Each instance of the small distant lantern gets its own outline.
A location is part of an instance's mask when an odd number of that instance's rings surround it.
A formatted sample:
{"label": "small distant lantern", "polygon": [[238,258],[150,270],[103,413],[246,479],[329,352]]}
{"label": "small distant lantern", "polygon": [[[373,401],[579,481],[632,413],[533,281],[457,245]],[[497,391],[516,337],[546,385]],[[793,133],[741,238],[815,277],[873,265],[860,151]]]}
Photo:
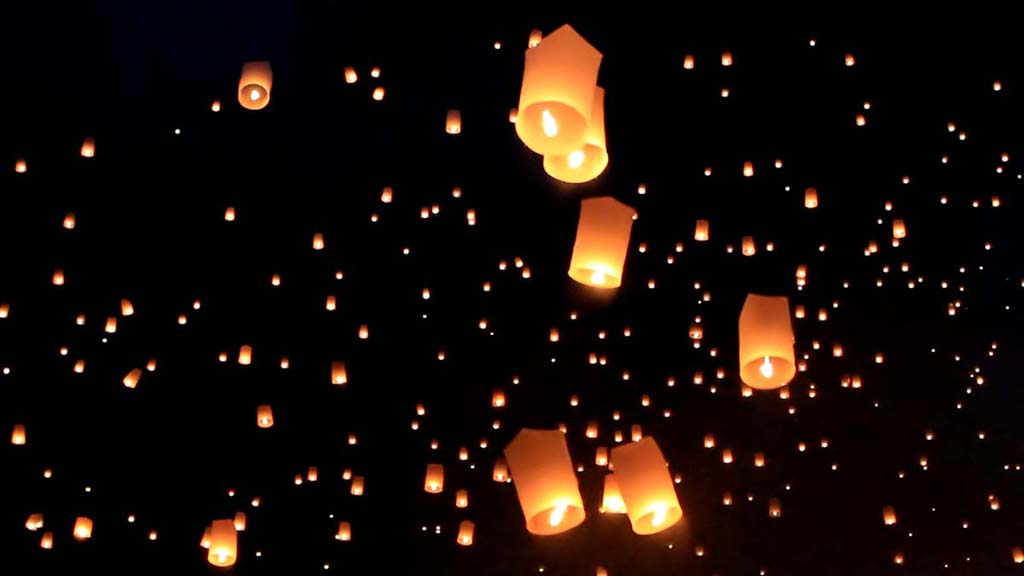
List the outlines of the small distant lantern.
{"label": "small distant lantern", "polygon": [[358,79],[358,75],[354,68],[350,66],[344,68],[344,72],[345,82],[348,84],[352,84],[356,83]]}
{"label": "small distant lantern", "polygon": [[683,65],[684,69],[688,70],[692,70],[695,66],[695,60],[693,55],[687,54],[684,58]]}
{"label": "small distant lantern", "polygon": [[11,445],[26,445],[26,427],[22,424],[15,424],[12,431],[11,440]]}
{"label": "small distant lantern", "polygon": [[754,240],[752,236],[744,236],[742,239],[742,249],[741,251],[744,256],[753,256],[756,252],[756,246]]}
{"label": "small distant lantern", "polygon": [[444,481],[444,469],[442,464],[432,463],[427,465],[424,487],[425,492],[436,494],[443,491]]}
{"label": "small distant lantern", "polygon": [[1012,558],[1015,564],[1024,564],[1024,548],[1020,547],[1013,547],[1011,551]]}
{"label": "small distant lantern", "polygon": [[754,466],[759,468],[765,466],[765,461],[766,461],[764,453],[759,452],[754,455]]}
{"label": "small distant lantern", "polygon": [[345,542],[351,541],[352,536],[350,523],[346,521],[340,521],[337,532],[335,538],[340,541]]}
{"label": "small distant lantern", "polygon": [[372,99],[375,101],[383,101],[385,94],[385,89],[382,87],[376,87],[372,94]]}
{"label": "small distant lantern", "polygon": [[697,241],[708,241],[710,237],[709,232],[709,221],[701,219],[702,220],[697,220],[695,227],[694,238]]}
{"label": "small distant lantern", "polygon": [[80,149],[80,155],[85,158],[93,158],[95,155],[95,141],[92,137],[88,137],[84,139],[84,140]]}
{"label": "small distant lantern", "polygon": [[626,514],[626,507],[624,502],[617,482],[613,473],[605,475],[602,499],[602,503],[600,507],[600,512],[610,514]]}
{"label": "small distant lantern", "polygon": [[53,546],[53,533],[49,531],[44,532],[40,541],[40,548],[50,550]]}
{"label": "small distant lantern", "polygon": [[549,535],[561,533],[577,526],[584,521],[585,514],[576,476],[564,434],[557,430],[539,430],[523,428],[503,451],[515,476],[514,483],[528,532],[539,535]]}
{"label": "small distant lantern", "polygon": [[755,170],[754,172],[754,167],[753,162],[749,161],[744,161],[742,172],[744,177],[750,177],[754,176]]}
{"label": "small distant lantern", "polygon": [[358,339],[365,340],[369,338],[369,328],[367,324],[361,324],[358,331]]}
{"label": "small distant lantern", "polygon": [[703,444],[705,449],[710,449],[715,447],[716,443],[714,435],[709,433],[704,436],[704,440]]}
{"label": "small distant lantern", "polygon": [[468,507],[469,500],[468,499],[468,493],[466,489],[457,490],[456,495],[455,504],[457,508],[464,508]]}
{"label": "small distant lantern", "polygon": [[458,110],[448,110],[446,120],[446,131],[448,134],[455,135],[460,134],[462,129],[461,120],[461,112]]}
{"label": "small distant lantern", "polygon": [[615,288],[621,285],[622,272],[628,248],[634,210],[630,207],[610,197],[599,197],[582,200],[578,227],[569,272],[570,277],[580,283],[597,288]]}
{"label": "small distant lantern", "polygon": [[111,334],[116,333],[117,329],[117,321],[116,317],[108,317],[105,325],[104,332]]}
{"label": "small distant lantern", "polygon": [[237,555],[237,534],[233,519],[214,520],[209,529],[209,541],[208,562],[214,566],[223,567],[232,566],[235,562]]}
{"label": "small distant lantern", "polygon": [[906,227],[904,221],[901,219],[894,219],[892,225],[892,232],[893,238],[897,239],[901,239],[906,237]]}
{"label": "small distant lantern", "polygon": [[76,540],[83,541],[91,538],[93,527],[93,521],[87,517],[81,516],[76,519],[73,530],[73,535]]}
{"label": "small distant lantern", "polygon": [[356,475],[352,477],[352,481],[350,490],[350,494],[355,496],[359,496],[363,495],[364,491],[364,483],[365,485],[364,477]]}
{"label": "small distant lantern", "polygon": [[722,462],[726,464],[731,464],[734,458],[731,449],[725,448],[722,452]]}
{"label": "small distant lantern", "polygon": [[601,446],[596,449],[595,458],[595,464],[598,466],[608,466],[608,451],[606,447]]}
{"label": "small distant lantern", "polygon": [[885,526],[895,525],[897,522],[897,516],[893,506],[885,506],[883,509],[883,521]]}
{"label": "small distant lantern", "polygon": [[221,104],[220,100],[214,100],[211,104],[211,111],[215,113],[220,112],[221,108]]}
{"label": "small distant lantern", "polygon": [[781,517],[781,503],[779,499],[774,497],[769,499],[769,516],[772,518],[777,518]]}
{"label": "small distant lantern", "polygon": [[457,543],[462,546],[472,546],[474,533],[475,525],[472,521],[465,520],[460,523],[457,538]]}
{"label": "small distant lantern", "polygon": [[134,389],[140,379],[142,374],[142,370],[137,368],[132,370],[123,378],[122,382],[125,387],[130,389]]}
{"label": "small distant lantern", "polygon": [[499,408],[504,407],[506,402],[505,394],[500,388],[496,388],[492,394],[492,407]]}
{"label": "small distant lantern", "polygon": [[793,344],[794,340],[790,318],[788,298],[784,296],[765,296],[749,293],[740,315],[739,336],[740,375],[743,382],[752,388],[761,389],[772,389],[781,387],[790,382],[795,375],[796,370]]}
{"label": "small distant lantern", "polygon": [[63,227],[68,230],[74,230],[76,223],[76,218],[74,212],[70,212],[65,215],[63,222]]}
{"label": "small distant lantern", "polygon": [[271,428],[274,424],[274,420],[271,406],[264,404],[257,407],[257,423],[259,428]]}
{"label": "small distant lantern", "polygon": [[35,513],[30,515],[26,521],[25,526],[29,531],[36,531],[44,527],[43,514]]}
{"label": "small distant lantern", "polygon": [[721,66],[726,67],[732,66],[733,62],[733,57],[730,51],[723,51],[721,55]]}
{"label": "small distant lantern", "polygon": [[539,29],[535,29],[530,32],[528,43],[528,48],[536,48],[541,42],[543,38],[543,34]]}
{"label": "small distant lantern", "polygon": [[805,194],[804,203],[805,207],[809,209],[814,209],[818,207],[818,193],[815,187],[807,187],[805,190]]}
{"label": "small distant lantern", "polygon": [[335,385],[345,385],[348,381],[346,365],[344,361],[334,361],[331,365],[331,383]]}
{"label": "small distant lantern", "polygon": [[665,459],[653,437],[649,436],[637,441],[612,449],[612,462],[615,467],[615,476],[634,532],[641,535],[661,532],[680,521],[683,515]]}
{"label": "small distant lantern", "polygon": [[492,475],[492,479],[497,482],[506,482],[509,477],[507,464],[505,458],[500,457],[495,460]]}
{"label": "small distant lantern", "polygon": [[248,345],[242,345],[239,352],[238,359],[238,363],[241,365],[250,365],[252,360],[252,347]]}
{"label": "small distant lantern", "polygon": [[269,104],[273,78],[270,62],[265,61],[244,62],[238,88],[238,100],[241,106],[249,110],[260,110]]}
{"label": "small distant lantern", "polygon": [[15,172],[20,174],[27,173],[27,163],[25,159],[19,158],[15,164]]}
{"label": "small distant lantern", "polygon": [[121,313],[122,316],[132,316],[134,313],[134,309],[133,305],[131,301],[127,299],[123,299],[120,301]]}

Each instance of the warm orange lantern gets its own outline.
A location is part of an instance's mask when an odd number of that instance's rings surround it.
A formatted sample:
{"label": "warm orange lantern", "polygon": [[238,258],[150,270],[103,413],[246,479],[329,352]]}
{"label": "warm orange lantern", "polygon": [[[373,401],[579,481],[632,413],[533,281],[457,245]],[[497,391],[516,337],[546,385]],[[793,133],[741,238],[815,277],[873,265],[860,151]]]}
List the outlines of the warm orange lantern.
{"label": "warm orange lantern", "polygon": [[339,524],[338,530],[335,537],[337,540],[345,542],[351,541],[351,528],[350,523],[342,520]]}
{"label": "warm orange lantern", "polygon": [[601,174],[607,166],[609,161],[606,144],[604,116],[604,103],[605,89],[595,86],[591,115],[586,128],[583,146],[564,155],[544,155],[543,166],[546,173],[556,179],[568,183],[580,183],[592,180]]}
{"label": "warm orange lantern", "polygon": [[461,112],[458,110],[448,110],[446,121],[446,133],[454,135],[461,133]]}
{"label": "warm orange lantern", "polygon": [[335,385],[344,385],[348,382],[345,362],[341,361],[333,361],[331,367],[331,382]]}
{"label": "warm orange lantern", "polygon": [[457,490],[455,504],[457,508],[466,508],[468,505],[468,493],[466,489]]}
{"label": "warm orange lantern", "polygon": [[226,567],[234,564],[237,556],[237,533],[232,519],[214,520],[210,528],[208,560],[210,564],[220,567]]}
{"label": "warm orange lantern", "polygon": [[257,423],[259,428],[269,428],[273,426],[274,422],[272,409],[270,405],[260,405],[257,409]]}
{"label": "warm orange lantern", "polygon": [[635,211],[630,207],[610,197],[585,198],[582,202],[574,249],[569,269],[569,276],[576,281],[589,286],[600,288],[615,288],[621,285],[622,273],[627,253],[633,217]]}
{"label": "warm orange lantern", "polygon": [[523,428],[503,451],[514,476],[514,483],[529,533],[540,535],[558,534],[578,526],[586,518],[582,499],[564,434],[557,430],[539,430]]}
{"label": "warm orange lantern", "polygon": [[500,457],[495,460],[492,475],[493,480],[497,482],[505,482],[508,478],[508,469],[506,460]]}
{"label": "warm orange lantern", "polygon": [[901,219],[894,219],[892,225],[892,232],[893,238],[897,239],[901,239],[906,237],[906,227],[904,221]]}
{"label": "warm orange lantern", "polygon": [[353,67],[345,67],[344,71],[344,75],[346,83],[351,84],[355,83],[358,79],[358,75]]}
{"label": "warm orange lantern", "polygon": [[1014,564],[1024,564],[1024,548],[1020,547],[1013,547],[1011,551],[1012,556]]}
{"label": "warm orange lantern", "polygon": [[742,247],[741,251],[744,256],[753,256],[756,252],[756,246],[754,240],[752,236],[744,236],[742,239]]}
{"label": "warm orange lantern", "polygon": [[356,496],[360,496],[364,494],[364,486],[365,482],[363,476],[353,476],[350,490],[350,494]]}
{"label": "warm orange lantern", "polygon": [[247,365],[251,364],[252,358],[252,347],[248,345],[241,345],[238,358],[238,363],[241,365]]}
{"label": "warm orange lantern", "polygon": [[246,530],[247,517],[244,512],[236,512],[235,516],[233,521],[234,527],[237,532],[241,532]]}
{"label": "warm orange lantern", "polygon": [[506,406],[506,400],[505,393],[499,388],[495,388],[492,394],[492,407],[499,408]]}
{"label": "warm orange lantern", "polygon": [[643,535],[660,532],[679,522],[683,515],[666,462],[654,438],[649,436],[635,442],[612,449],[612,462],[614,466],[616,479],[634,532]]}
{"label": "warm orange lantern", "polygon": [[238,101],[242,107],[251,110],[260,110],[269,104],[273,78],[270,63],[265,61],[244,62],[238,86]]}
{"label": "warm orange lantern", "polygon": [[770,498],[769,503],[769,516],[772,518],[779,518],[781,515],[781,501],[777,498]]}
{"label": "warm orange lantern", "polygon": [[790,382],[796,373],[793,332],[790,318],[788,298],[784,296],[765,296],[754,294],[748,294],[740,315],[739,328],[739,343],[740,373],[742,381],[750,387],[758,389],[772,389],[781,387]]}
{"label": "warm orange lantern", "polygon": [[142,375],[142,369],[133,369],[124,377],[122,382],[124,386],[130,389],[134,389]]}
{"label": "warm orange lantern", "polygon": [[14,425],[11,437],[11,445],[26,445],[26,428],[22,423]]}
{"label": "warm orange lantern", "polygon": [[516,131],[523,143],[534,152],[544,155],[566,155],[583,147],[588,123],[591,119],[595,88],[602,55],[569,25],[564,25],[547,37],[535,48],[527,50],[517,118]]}
{"label": "warm orange lantern", "polygon": [[818,196],[816,188],[812,187],[805,188],[805,197],[804,201],[805,207],[809,209],[813,209],[818,207]]}
{"label": "warm orange lantern", "polygon": [[27,164],[26,160],[20,158],[16,161],[15,168],[15,173],[27,173]]}
{"label": "warm orange lantern", "polygon": [[883,521],[886,526],[897,524],[897,516],[893,507],[891,506],[885,506],[883,509]]}
{"label": "warm orange lantern", "polygon": [[87,517],[81,516],[76,519],[73,531],[73,535],[76,540],[83,541],[91,538],[93,526],[93,521]]}
{"label": "warm orange lantern", "polygon": [[543,39],[543,33],[539,30],[535,29],[530,32],[528,43],[528,48],[535,48],[540,44]]}
{"label": "warm orange lantern", "polygon": [[53,545],[53,533],[48,531],[43,534],[43,535],[40,541],[40,547],[43,549],[52,549]]}
{"label": "warm orange lantern", "polygon": [[43,515],[38,513],[35,513],[30,515],[26,521],[25,525],[26,529],[32,531],[36,531],[40,529],[44,526]]}
{"label": "warm orange lantern", "polygon": [[442,464],[431,463],[427,465],[424,487],[424,490],[429,493],[438,493],[442,492],[444,484],[444,469]]}
{"label": "warm orange lantern", "polygon": [[472,545],[475,525],[472,521],[465,520],[460,523],[457,539],[457,543],[462,546],[468,546]]}
{"label": "warm orange lantern", "polygon": [[695,227],[694,237],[696,241],[705,241],[709,240],[709,221],[702,219],[697,221]]}
{"label": "warm orange lantern", "polygon": [[614,474],[607,474],[604,480],[604,487],[601,506],[599,511],[602,513],[617,514],[622,514],[626,513],[626,507]]}
{"label": "warm orange lantern", "polygon": [[80,156],[87,158],[93,158],[95,155],[95,142],[93,138],[89,137],[84,139],[83,143],[80,150]]}

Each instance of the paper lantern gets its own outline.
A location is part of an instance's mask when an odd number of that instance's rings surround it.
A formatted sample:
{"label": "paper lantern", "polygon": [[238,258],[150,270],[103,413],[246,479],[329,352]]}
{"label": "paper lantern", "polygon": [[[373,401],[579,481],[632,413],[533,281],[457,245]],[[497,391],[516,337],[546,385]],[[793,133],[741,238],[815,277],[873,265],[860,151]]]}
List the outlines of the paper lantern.
{"label": "paper lantern", "polygon": [[424,487],[424,490],[429,493],[438,493],[442,492],[444,484],[444,469],[442,464],[431,463],[427,465]]}
{"label": "paper lantern", "polygon": [[772,518],[779,518],[781,515],[781,501],[777,498],[770,498],[769,503],[769,516]]}
{"label": "paper lantern", "polygon": [[269,104],[273,78],[270,63],[265,61],[244,62],[238,86],[238,100],[241,106],[249,110],[260,110]]}
{"label": "paper lantern", "polygon": [[495,460],[492,475],[492,479],[497,482],[505,482],[508,478],[508,467],[505,458],[500,457]]}
{"label": "paper lantern", "polygon": [[694,237],[696,241],[708,241],[710,236],[709,233],[709,221],[702,219],[696,221],[695,228]]}
{"label": "paper lantern", "polygon": [[595,88],[602,55],[569,25],[562,25],[535,48],[527,50],[516,125],[516,132],[527,147],[542,155],[566,155],[583,146],[588,123],[591,119]]}
{"label": "paper lantern", "polygon": [[36,531],[42,528],[44,524],[43,515],[38,513],[30,515],[26,521],[25,525],[26,529],[32,531]]}
{"label": "paper lantern", "polygon": [[12,431],[11,440],[11,445],[26,445],[26,427],[22,424],[15,424]]}
{"label": "paper lantern", "polygon": [[467,546],[472,545],[475,525],[472,521],[465,520],[460,523],[457,539],[457,543],[462,546]]}
{"label": "paper lantern", "polygon": [[130,389],[134,389],[142,375],[142,370],[137,368],[132,370],[123,378],[122,382],[124,386]]}
{"label": "paper lantern", "polygon": [[491,403],[493,408],[500,408],[506,406],[506,400],[505,393],[499,388],[495,388],[492,394],[492,399]]}
{"label": "paper lantern", "polygon": [[385,89],[382,87],[376,87],[372,94],[372,99],[375,101],[383,101],[385,94]]}
{"label": "paper lantern", "polygon": [[345,362],[341,361],[333,361],[331,367],[331,382],[335,385],[344,385],[348,382]]}
{"label": "paper lantern", "polygon": [[117,321],[116,317],[108,317],[105,326],[104,331],[107,333],[112,334],[116,333],[117,329]]}
{"label": "paper lantern", "polygon": [[353,476],[350,490],[350,494],[355,496],[359,496],[363,495],[364,491],[364,486],[365,482],[363,476]]}
{"label": "paper lantern", "polygon": [[540,44],[543,39],[543,33],[539,30],[535,29],[530,32],[528,43],[528,48],[536,48]]}
{"label": "paper lantern", "polygon": [[753,256],[756,252],[756,246],[754,240],[752,236],[744,236],[742,239],[742,247],[741,251],[744,256]]}
{"label": "paper lantern", "polygon": [[238,363],[241,365],[247,365],[251,364],[252,358],[252,347],[248,345],[242,345],[239,352],[238,359]]}
{"label": "paper lantern", "polygon": [[310,466],[307,471],[307,481],[312,482],[316,482],[318,479],[318,468],[315,466]]}
{"label": "paper lantern", "polygon": [[42,535],[40,542],[40,547],[43,549],[52,549],[53,545],[53,533],[48,531]]}
{"label": "paper lantern", "polygon": [[796,373],[793,332],[790,318],[788,298],[784,296],[766,296],[749,293],[740,314],[739,327],[739,345],[740,373],[742,381],[749,386],[756,389],[772,389],[781,387],[790,382]]}
{"label": "paper lantern", "polygon": [[345,67],[344,71],[344,75],[346,83],[351,84],[355,83],[358,79],[358,75],[353,67]]}
{"label": "paper lantern", "polygon": [[466,508],[468,505],[468,493],[466,489],[461,489],[456,491],[455,507],[460,508]]}
{"label": "paper lantern", "polygon": [[237,535],[233,519],[214,520],[210,528],[208,562],[214,566],[223,567],[232,566],[235,562],[237,554]]}
{"label": "paper lantern", "polygon": [[549,535],[561,533],[577,526],[586,518],[577,481],[564,434],[557,430],[540,430],[523,428],[505,449],[504,453],[514,477],[514,483],[528,531],[538,535]]}
{"label": "paper lantern", "polygon": [[591,115],[587,125],[582,146],[564,155],[544,155],[543,166],[546,173],[557,180],[569,183],[580,183],[593,180],[605,170],[609,161],[606,144],[604,114],[604,103],[605,89],[595,86]]}
{"label": "paper lantern", "polygon": [[123,299],[120,301],[121,313],[122,316],[130,316],[134,315],[134,307],[131,301],[127,299]]}
{"label": "paper lantern", "polygon": [[20,174],[27,172],[27,164],[26,160],[20,158],[16,161],[15,168],[15,172]]}
{"label": "paper lantern", "polygon": [[598,466],[608,466],[608,449],[603,446],[596,448],[595,459],[595,464]]}
{"label": "paper lantern", "polygon": [[221,108],[221,104],[220,100],[214,100],[211,104],[211,111],[217,113],[215,112],[220,112]]}
{"label": "paper lantern", "polygon": [[818,196],[816,188],[812,187],[805,188],[805,194],[804,203],[805,207],[809,209],[813,209],[818,207]]}
{"label": "paper lantern", "polygon": [[1011,551],[1012,556],[1014,564],[1024,564],[1024,548],[1020,547],[1013,547]]}
{"label": "paper lantern", "polygon": [[574,280],[582,284],[599,288],[615,288],[621,285],[623,267],[627,254],[633,216],[635,212],[632,208],[610,197],[585,198],[582,202],[575,242],[568,275]]}
{"label": "paper lantern", "polygon": [[714,435],[709,433],[704,436],[704,440],[703,444],[705,448],[709,449],[714,448],[716,443]]}
{"label": "paper lantern", "polygon": [[271,428],[274,424],[274,420],[271,406],[264,404],[257,407],[257,423],[259,428]]}
{"label": "paper lantern", "polygon": [[722,453],[722,459],[723,463],[727,464],[731,464],[734,458],[731,449],[725,448]]}
{"label": "paper lantern", "polygon": [[10,309],[10,305],[6,303],[0,303],[0,319],[6,319],[9,315]]}
{"label": "paper lantern", "polygon": [[89,137],[85,138],[80,149],[80,156],[87,158],[93,158],[95,155],[95,142],[93,138]]}
{"label": "paper lantern", "polygon": [[81,516],[76,518],[73,530],[73,535],[76,540],[83,541],[91,538],[93,526],[93,521],[87,517]]}
{"label": "paper lantern", "polygon": [[351,541],[351,527],[349,522],[345,521],[339,522],[338,530],[335,537],[337,540],[345,542]]}
{"label": "paper lantern", "polygon": [[616,479],[614,474],[607,474],[604,479],[604,485],[602,499],[602,503],[599,510],[601,513],[616,514],[625,514],[627,511]]}
{"label": "paper lantern", "polygon": [[754,463],[755,467],[765,467],[765,456],[762,452],[757,452],[754,457]]}
{"label": "paper lantern", "polygon": [[446,121],[446,133],[454,135],[461,133],[461,114],[459,110],[448,110]]}
{"label": "paper lantern", "polygon": [[616,481],[620,490],[633,531],[641,535],[653,534],[662,531],[679,522],[683,515],[666,462],[654,438],[649,436],[635,442],[612,449],[612,462],[614,466]]}
{"label": "paper lantern", "polygon": [[893,507],[891,506],[885,506],[883,509],[883,521],[886,526],[893,525],[897,524],[897,516]]}
{"label": "paper lantern", "polygon": [[694,69],[695,63],[694,55],[688,54],[684,58],[683,66],[685,70],[690,70]]}
{"label": "paper lantern", "polygon": [[892,225],[892,234],[894,239],[901,239],[906,237],[906,227],[904,221],[901,219],[894,219]]}
{"label": "paper lantern", "polygon": [[244,512],[237,512],[234,517],[233,521],[234,527],[236,531],[241,532],[246,530],[247,517]]}

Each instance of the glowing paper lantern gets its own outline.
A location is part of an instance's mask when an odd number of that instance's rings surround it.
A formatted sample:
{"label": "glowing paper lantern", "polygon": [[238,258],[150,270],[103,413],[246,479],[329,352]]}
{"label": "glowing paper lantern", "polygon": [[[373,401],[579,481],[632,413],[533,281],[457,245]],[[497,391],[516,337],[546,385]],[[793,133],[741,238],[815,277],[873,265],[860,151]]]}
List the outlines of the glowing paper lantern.
{"label": "glowing paper lantern", "polygon": [[258,406],[257,411],[257,423],[259,428],[269,428],[273,426],[274,422],[273,414],[271,406],[266,404]]}
{"label": "glowing paper lantern", "polygon": [[514,483],[529,533],[540,535],[558,534],[573,528],[583,522],[585,515],[582,499],[564,434],[557,430],[539,430],[523,428],[503,451],[514,476]]}
{"label": "glowing paper lantern", "polygon": [[359,496],[363,495],[364,491],[364,486],[365,482],[363,476],[353,476],[350,490],[350,494],[355,496]]}
{"label": "glowing paper lantern", "polygon": [[338,530],[335,537],[337,540],[345,542],[351,541],[351,528],[350,523],[342,520],[339,524]]}
{"label": "glowing paper lantern", "polygon": [[38,513],[30,515],[26,521],[25,525],[26,529],[32,531],[36,531],[42,528],[44,524],[43,515]]}
{"label": "glowing paper lantern", "polygon": [[273,78],[270,63],[265,61],[244,62],[238,86],[238,101],[242,107],[251,110],[260,110],[269,104]]}
{"label": "glowing paper lantern", "polygon": [[83,143],[80,150],[80,156],[87,158],[93,158],[95,155],[95,142],[93,138],[89,137],[84,139]]}
{"label": "glowing paper lantern", "polygon": [[461,133],[461,114],[459,110],[450,110],[447,112],[446,125],[446,133],[454,135]]}
{"label": "glowing paper lantern", "polygon": [[779,518],[781,515],[781,501],[777,498],[770,498],[769,503],[769,516],[772,518]]}
{"label": "glowing paper lantern", "polygon": [[788,298],[784,296],[765,296],[754,294],[748,294],[740,315],[739,326],[739,343],[740,373],[742,381],[749,386],[756,389],[772,389],[781,387],[790,382],[796,373],[794,346],[794,338],[790,318]]}
{"label": "glowing paper lantern", "polygon": [[346,67],[344,70],[344,75],[346,83],[351,84],[355,83],[358,79],[358,75],[353,67]]}
{"label": "glowing paper lantern", "polygon": [[239,532],[245,531],[246,528],[247,518],[246,514],[243,512],[236,512],[233,522],[235,530]]}
{"label": "glowing paper lantern", "polygon": [[14,425],[11,437],[11,445],[26,445],[26,428],[22,423]]}
{"label": "glowing paper lantern", "polygon": [[1013,547],[1011,551],[1012,556],[1014,564],[1024,564],[1024,548],[1020,547]]}
{"label": "glowing paper lantern", "polygon": [[525,64],[516,125],[516,132],[527,147],[542,155],[566,155],[583,147],[587,125],[591,118],[597,77],[602,55],[568,25],[563,25],[536,47],[526,51]]}
{"label": "glowing paper lantern", "polygon": [[24,159],[20,158],[16,161],[15,168],[15,172],[20,174],[27,173],[27,163]]}
{"label": "glowing paper lantern", "polygon": [[142,369],[133,369],[124,377],[122,382],[124,386],[130,389],[134,389],[137,385],[138,382],[141,377],[142,373]]}
{"label": "glowing paper lantern", "polygon": [[701,219],[696,221],[694,236],[696,241],[705,241],[709,240],[709,221]]}
{"label": "glowing paper lantern", "polygon": [[427,465],[425,480],[424,485],[424,490],[429,493],[438,493],[442,492],[444,484],[444,465],[433,463]]}
{"label": "glowing paper lantern", "polygon": [[238,363],[241,365],[247,365],[251,364],[252,358],[252,347],[248,345],[241,345],[238,358]]}
{"label": "glowing paper lantern", "polygon": [[540,44],[543,39],[543,33],[539,30],[535,29],[530,32],[528,43],[528,48],[535,48]]}
{"label": "glowing paper lantern", "polygon": [[805,207],[809,209],[813,209],[818,207],[818,196],[816,188],[812,187],[805,188],[805,196],[804,203]]}
{"label": "glowing paper lantern", "polygon": [[40,547],[43,549],[52,549],[53,545],[53,533],[48,531],[43,534],[43,535],[40,541]]}
{"label": "glowing paper lantern", "polygon": [[582,200],[578,227],[568,275],[574,280],[589,286],[600,288],[615,288],[621,285],[622,272],[627,253],[634,212],[632,208],[610,197],[599,197]]}
{"label": "glowing paper lantern", "polygon": [[544,155],[543,166],[546,173],[556,179],[568,183],[580,183],[592,180],[601,174],[608,165],[609,159],[607,152],[604,121],[604,101],[605,89],[595,86],[591,115],[587,124],[582,147],[574,150],[565,155]]}
{"label": "glowing paper lantern", "polygon": [[602,502],[600,509],[600,513],[619,514],[625,514],[627,510],[614,474],[605,475]]}
{"label": "glowing paper lantern", "polygon": [[333,361],[331,367],[331,382],[335,385],[344,385],[348,382],[345,362],[341,361]]}
{"label": "glowing paper lantern", "polygon": [[885,506],[883,509],[883,521],[886,526],[897,524],[897,516],[895,511],[892,506]]}
{"label": "glowing paper lantern", "polygon": [[897,239],[901,239],[906,237],[906,227],[904,221],[901,219],[894,219],[892,225],[892,232],[893,238]]}
{"label": "glowing paper lantern", "polygon": [[458,508],[466,508],[468,505],[468,493],[466,489],[457,490],[456,495],[455,506]]}
{"label": "glowing paper lantern", "polygon": [[234,565],[237,554],[237,535],[233,519],[214,520],[210,528],[208,562],[214,566],[225,567]]}
{"label": "glowing paper lantern", "polygon": [[83,541],[91,538],[93,526],[93,521],[87,517],[81,516],[76,519],[73,530],[73,535],[76,540]]}
{"label": "glowing paper lantern", "polygon": [[756,252],[756,246],[754,240],[752,236],[744,236],[742,239],[742,254],[745,256],[753,256]]}
{"label": "glowing paper lantern", "polygon": [[506,482],[509,477],[508,472],[508,468],[506,460],[500,457],[495,460],[492,475],[492,479],[497,482]]}
{"label": "glowing paper lantern", "polygon": [[472,521],[465,520],[460,523],[457,539],[457,543],[462,546],[467,546],[472,545],[475,525]]}
{"label": "glowing paper lantern", "polygon": [[683,515],[666,462],[654,438],[649,436],[638,441],[612,449],[612,461],[615,471],[615,476],[633,531],[641,535],[652,534],[663,531],[681,520]]}

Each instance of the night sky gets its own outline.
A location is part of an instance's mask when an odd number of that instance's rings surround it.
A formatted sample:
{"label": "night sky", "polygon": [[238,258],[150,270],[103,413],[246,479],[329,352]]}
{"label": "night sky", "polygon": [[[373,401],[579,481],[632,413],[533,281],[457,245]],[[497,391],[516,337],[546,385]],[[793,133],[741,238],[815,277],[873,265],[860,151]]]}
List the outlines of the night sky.
{"label": "night sky", "polygon": [[[157,8],[141,3],[49,13],[44,7],[5,6],[0,38],[0,546],[5,567],[27,573],[172,571],[179,574],[387,574],[612,575],[1022,574],[1012,549],[1024,546],[1024,452],[1022,197],[1022,37],[1010,29],[895,22],[889,15],[851,14],[844,28],[780,14],[671,14],[503,7],[484,17],[441,6],[429,15],[355,9],[338,2],[227,2]],[[601,53],[609,168],[592,182],[572,186],[552,179],[518,137],[508,113],[517,106],[530,31],[549,33],[568,22]],[[588,518],[572,531],[548,537],[528,533],[513,484],[492,480],[494,462],[521,428],[564,429]],[[658,535],[634,535],[626,516],[599,513],[605,467],[595,464],[595,450],[629,442],[634,424],[656,440],[667,460],[685,520]],[[796,355],[806,366],[784,389],[744,394],[738,367],[738,317],[747,293],[784,295],[807,316],[793,319]],[[582,198],[611,195],[636,210],[621,288],[587,288],[567,276]],[[211,567],[200,541],[207,525],[247,515],[234,568]],[[240,108],[236,95],[242,63],[269,60],[274,76],[270,105],[258,112]],[[444,491],[423,491],[427,463],[444,464]],[[92,538],[78,542],[71,532],[80,515],[93,520]],[[476,523],[472,546],[455,543],[463,519]],[[462,133],[445,133],[447,110],[461,111]],[[273,406],[274,427],[257,427],[257,406]],[[347,384],[331,384],[331,364],[345,362]],[[710,240],[694,241],[696,220],[710,221]],[[907,236],[893,247],[893,220],[904,220]],[[349,474],[365,478],[364,494],[352,495]],[[334,539],[341,521],[351,525],[351,542]],[[807,187],[818,190],[818,208],[803,206]],[[16,446],[7,436],[20,424],[27,442]],[[95,139],[95,157],[79,154],[86,137]],[[756,254],[740,255],[744,236],[753,237]],[[698,318],[704,334],[697,346],[688,333]],[[455,507],[457,489],[468,490],[469,506]],[[31,514],[43,514],[43,528],[26,529]],[[238,363],[241,347],[251,346],[251,365]],[[888,505],[898,522],[882,522]]]}

